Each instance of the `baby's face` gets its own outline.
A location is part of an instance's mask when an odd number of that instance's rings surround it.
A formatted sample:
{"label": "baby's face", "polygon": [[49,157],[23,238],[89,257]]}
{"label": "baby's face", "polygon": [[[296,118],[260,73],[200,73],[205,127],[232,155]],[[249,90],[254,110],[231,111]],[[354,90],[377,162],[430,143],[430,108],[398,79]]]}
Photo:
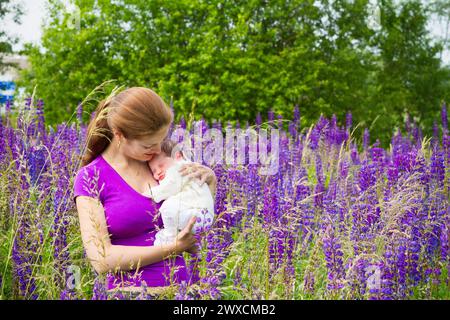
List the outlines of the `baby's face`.
{"label": "baby's face", "polygon": [[164,179],[166,172],[166,170],[172,166],[175,162],[174,158],[169,157],[162,152],[158,154],[158,155],[153,157],[151,161],[148,162],[150,168],[153,174],[153,176],[156,180],[160,181]]}

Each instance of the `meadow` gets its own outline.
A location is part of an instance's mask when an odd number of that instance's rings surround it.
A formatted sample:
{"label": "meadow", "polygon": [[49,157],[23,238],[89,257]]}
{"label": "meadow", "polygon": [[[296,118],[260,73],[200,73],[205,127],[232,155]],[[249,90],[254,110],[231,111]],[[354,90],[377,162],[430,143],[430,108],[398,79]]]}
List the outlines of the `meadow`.
{"label": "meadow", "polygon": [[[261,175],[258,164],[243,163],[234,165],[220,164],[213,165],[218,181],[215,207],[216,219],[211,229],[201,238],[202,250],[197,257],[184,254],[192,276],[199,281],[171,287],[162,297],[169,299],[450,299],[450,263],[449,252],[450,218],[449,199],[450,139],[448,131],[447,108],[443,103],[441,124],[436,124],[433,137],[423,136],[417,124],[407,120],[392,137],[390,148],[382,148],[366,128],[362,137],[356,136],[351,114],[338,125],[338,119],[320,116],[312,127],[300,127],[300,109],[293,108],[293,120],[283,120],[270,111],[264,123],[259,116],[251,126],[256,131],[271,124],[280,130],[279,151],[279,168],[274,175]],[[74,176],[78,169],[85,146],[87,124],[82,122],[83,108],[81,104],[69,120],[54,127],[46,125],[43,113],[44,101],[28,98],[15,109],[7,102],[0,124],[0,299],[108,299],[102,284],[105,276],[96,274],[84,254],[75,206],[72,197]],[[232,126],[218,122],[210,123],[181,118],[173,127],[193,131],[195,127],[223,129],[247,128],[249,124]],[[137,299],[148,299],[144,291]]]}

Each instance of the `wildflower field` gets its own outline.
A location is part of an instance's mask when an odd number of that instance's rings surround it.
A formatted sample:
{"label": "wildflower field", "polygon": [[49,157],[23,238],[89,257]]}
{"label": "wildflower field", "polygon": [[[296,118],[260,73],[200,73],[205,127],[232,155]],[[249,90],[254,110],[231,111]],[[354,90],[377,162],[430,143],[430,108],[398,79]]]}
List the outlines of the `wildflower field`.
{"label": "wildflower field", "polygon": [[[362,137],[354,136],[351,114],[344,119],[345,125],[339,126],[336,118],[320,117],[315,125],[304,129],[300,125],[300,111],[295,107],[292,121],[284,120],[271,113],[263,124],[259,116],[251,127],[256,130],[269,124],[280,129],[278,170],[275,174],[261,175],[258,164],[221,164],[213,165],[218,181],[215,206],[216,218],[214,225],[202,240],[202,251],[196,259],[185,253],[192,276],[199,278],[197,282],[174,287],[165,294],[167,299],[450,299],[450,269],[449,246],[450,219],[449,196],[450,140],[447,121],[447,106],[443,104],[441,124],[435,126],[433,137],[424,137],[415,123],[398,124],[401,129],[392,138],[390,148],[384,150],[379,143],[370,144],[367,128]],[[7,102],[0,124],[0,299],[107,299],[101,276],[96,274],[84,254],[75,205],[72,199],[73,181],[80,164],[85,144],[87,124],[81,122],[82,105],[70,120],[54,128],[46,126],[43,114],[44,102],[28,99],[16,110]],[[218,122],[208,124],[203,121],[182,120],[173,126],[194,131],[196,127],[224,129],[229,125]],[[143,292],[138,299],[149,298]],[[247,129],[243,124],[234,128]],[[196,260],[198,269],[192,268]]]}

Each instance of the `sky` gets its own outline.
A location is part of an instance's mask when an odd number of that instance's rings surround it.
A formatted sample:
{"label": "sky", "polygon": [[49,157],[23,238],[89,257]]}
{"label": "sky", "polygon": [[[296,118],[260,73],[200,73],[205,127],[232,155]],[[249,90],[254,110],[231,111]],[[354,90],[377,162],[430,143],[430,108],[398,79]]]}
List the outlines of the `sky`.
{"label": "sky", "polygon": [[[22,24],[20,25],[15,24],[9,16],[5,22],[8,33],[19,37],[19,43],[13,49],[18,50],[22,48],[24,43],[29,42],[37,44],[40,42],[41,32],[41,23],[46,14],[46,10],[45,6],[46,0],[12,0],[12,3],[21,3],[24,10],[24,14],[22,17]],[[445,21],[441,21],[435,19],[430,22],[429,27],[432,36],[437,37],[445,37],[446,28]],[[441,58],[445,64],[450,65],[450,50],[446,50]],[[63,3],[67,3],[70,1],[64,0]]]}

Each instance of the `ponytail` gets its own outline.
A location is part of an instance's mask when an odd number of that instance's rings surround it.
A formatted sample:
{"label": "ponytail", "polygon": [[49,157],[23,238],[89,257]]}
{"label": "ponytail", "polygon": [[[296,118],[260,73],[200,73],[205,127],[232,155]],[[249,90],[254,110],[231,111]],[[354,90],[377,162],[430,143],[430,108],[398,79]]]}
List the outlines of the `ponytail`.
{"label": "ponytail", "polygon": [[110,143],[113,136],[112,132],[109,126],[107,119],[107,113],[110,100],[111,99],[101,100],[90,123],[87,130],[86,149],[82,159],[82,163],[81,166],[85,166],[91,162],[99,155],[103,152]]}

